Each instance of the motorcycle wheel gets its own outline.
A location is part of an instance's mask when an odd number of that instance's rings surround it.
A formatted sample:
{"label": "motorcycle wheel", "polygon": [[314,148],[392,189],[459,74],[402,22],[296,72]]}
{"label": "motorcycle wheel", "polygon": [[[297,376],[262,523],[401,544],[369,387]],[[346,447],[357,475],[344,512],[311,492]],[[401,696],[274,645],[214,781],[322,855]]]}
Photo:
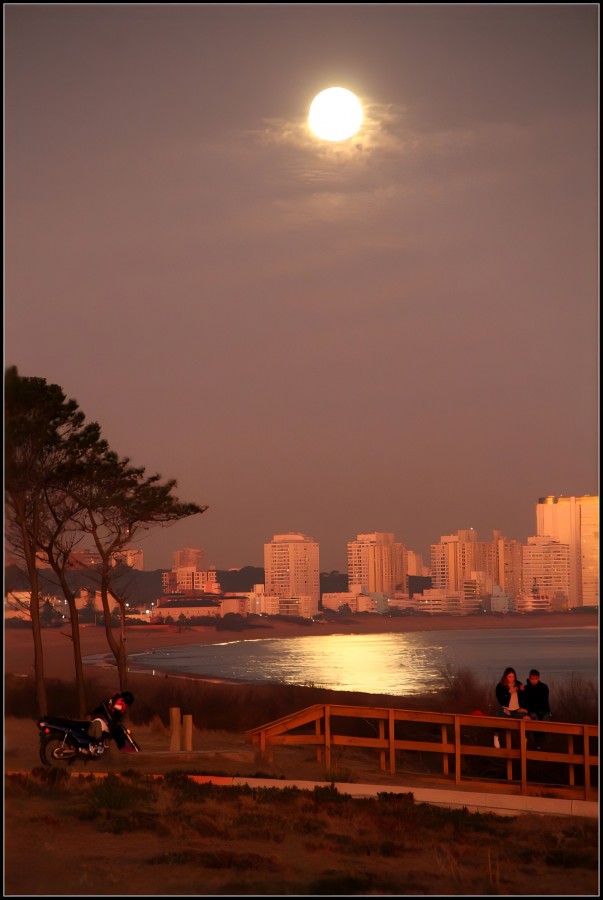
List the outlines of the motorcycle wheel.
{"label": "motorcycle wheel", "polygon": [[47,766],[61,767],[65,767],[73,763],[77,756],[77,750],[63,743],[63,739],[54,735],[50,735],[42,740],[40,746],[40,757],[43,764]]}

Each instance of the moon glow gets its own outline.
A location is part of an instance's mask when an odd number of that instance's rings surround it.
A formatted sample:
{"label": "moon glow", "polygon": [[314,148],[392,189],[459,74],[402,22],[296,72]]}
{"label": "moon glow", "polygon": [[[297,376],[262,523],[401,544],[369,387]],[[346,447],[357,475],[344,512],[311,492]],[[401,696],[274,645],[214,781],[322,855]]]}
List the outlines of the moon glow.
{"label": "moon glow", "polygon": [[364,118],[362,106],[355,94],[345,88],[333,87],[322,91],[314,98],[309,109],[308,122],[311,131],[319,138],[332,142],[339,142],[349,139],[359,130]]}

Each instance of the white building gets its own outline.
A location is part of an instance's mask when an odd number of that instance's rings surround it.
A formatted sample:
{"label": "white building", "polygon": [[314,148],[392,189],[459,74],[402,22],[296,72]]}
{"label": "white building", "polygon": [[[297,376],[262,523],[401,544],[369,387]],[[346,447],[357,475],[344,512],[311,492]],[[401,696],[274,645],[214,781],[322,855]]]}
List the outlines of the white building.
{"label": "white building", "polygon": [[485,590],[490,593],[498,578],[497,541],[478,541],[475,529],[463,529],[454,534],[441,536],[439,543],[430,545],[432,588],[455,592],[462,591],[464,581],[478,578],[482,582]]}
{"label": "white building", "polygon": [[251,602],[248,594],[242,594],[226,593],[221,599],[221,613],[222,617],[230,613],[240,615],[245,617],[249,614]]}
{"label": "white building", "polygon": [[565,598],[565,606],[571,605],[570,599],[570,549],[568,545],[547,537],[534,536],[528,538],[528,544],[523,547],[523,590],[519,596],[524,597],[537,594],[546,595],[550,600],[554,595]]}
{"label": "white building", "polygon": [[168,572],[162,572],[162,585],[164,593],[169,594],[181,593],[185,591],[202,591],[206,593],[217,594],[221,593],[221,586],[217,579],[217,573],[214,568],[207,571],[200,571],[191,566],[175,568]]}
{"label": "white building", "polygon": [[316,614],[314,598],[309,595],[294,597],[285,597],[266,594],[262,599],[262,614],[267,615],[276,615],[310,619]]}
{"label": "white building", "polygon": [[492,593],[490,605],[492,613],[503,614],[507,614],[512,609],[511,605],[516,595],[515,593],[511,595],[507,592],[499,585],[494,585]]}
{"label": "white building", "polygon": [[[81,588],[79,592],[75,597],[75,603],[76,609],[80,610],[89,608],[97,612],[103,613],[102,595],[101,591],[85,588]],[[115,608],[119,608],[119,604],[115,597],[109,591],[108,596],[109,609],[111,613]]]}
{"label": "white building", "polygon": [[536,590],[535,591],[523,592],[518,595],[514,600],[512,606],[515,612],[520,613],[549,612],[553,611],[553,604],[550,594]]}
{"label": "white building", "polygon": [[144,553],[142,550],[124,549],[113,554],[113,565],[117,565],[121,563],[129,567],[138,571],[144,571]]}
{"label": "white building", "polygon": [[[569,606],[599,606],[599,497],[586,495],[579,497],[548,496],[540,499],[536,507],[537,537],[547,537],[569,547]],[[524,591],[531,586],[524,581]]]}
{"label": "white building", "polygon": [[462,593],[441,589],[434,588],[424,590],[422,595],[417,595],[413,598],[415,602],[415,609],[420,612],[435,615],[439,614],[456,615],[462,615]]}
{"label": "white building", "polygon": [[395,541],[395,534],[387,532],[376,532],[364,534],[358,534],[355,540],[347,543],[347,564],[349,584],[359,584],[365,593],[380,592],[390,596],[396,589],[406,589],[407,561],[407,551],[403,544]]}
{"label": "white building", "polygon": [[[430,574],[429,568],[424,565],[422,554],[412,550],[406,550],[406,572],[407,576],[413,576],[428,577]],[[408,585],[404,585],[405,590]]]}
{"label": "white building", "polygon": [[376,604],[375,599],[362,592],[359,585],[352,585],[348,592],[338,592],[324,593],[322,597],[322,605],[323,609],[329,609],[337,612],[347,605],[351,613],[356,613],[368,611],[372,612],[376,610]]}
{"label": "white building", "polygon": [[268,596],[272,595],[282,598],[311,598],[310,616],[315,615],[319,610],[320,590],[319,545],[314,539],[300,533],[274,534],[272,541],[264,545],[265,591]]}
{"label": "white building", "polygon": [[505,538],[498,531],[494,531],[493,536],[496,548],[497,575],[494,582],[493,588],[498,584],[509,597],[514,597],[522,591],[522,545],[518,540]]}
{"label": "white building", "polygon": [[205,554],[203,549],[197,548],[184,548],[173,552],[172,557],[172,568],[175,570],[181,568],[192,568],[198,571],[203,571],[206,569],[205,562]]}
{"label": "white building", "polygon": [[181,617],[188,619],[199,617],[219,618],[222,616],[221,603],[217,600],[206,598],[176,597],[172,595],[168,597],[162,597],[153,611],[152,619],[156,621],[161,618],[165,620],[169,615],[175,622]]}

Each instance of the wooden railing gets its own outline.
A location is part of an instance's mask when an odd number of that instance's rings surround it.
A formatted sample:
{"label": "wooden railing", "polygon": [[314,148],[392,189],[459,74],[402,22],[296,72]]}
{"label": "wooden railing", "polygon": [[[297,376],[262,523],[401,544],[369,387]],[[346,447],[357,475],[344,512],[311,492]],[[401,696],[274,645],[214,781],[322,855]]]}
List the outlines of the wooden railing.
{"label": "wooden railing", "polygon": [[[594,800],[598,793],[598,726],[553,722],[539,722],[493,717],[378,708],[318,704],[245,732],[247,740],[258,746],[262,757],[271,760],[274,746],[315,746],[318,762],[324,763],[327,772],[331,770],[333,749],[351,747],[378,751],[381,770],[395,776],[397,755],[418,754],[424,755],[435,754],[440,757],[440,780],[492,789],[494,781],[498,790],[534,794],[553,787],[556,796]],[[499,735],[500,750],[493,745],[494,733]]]}

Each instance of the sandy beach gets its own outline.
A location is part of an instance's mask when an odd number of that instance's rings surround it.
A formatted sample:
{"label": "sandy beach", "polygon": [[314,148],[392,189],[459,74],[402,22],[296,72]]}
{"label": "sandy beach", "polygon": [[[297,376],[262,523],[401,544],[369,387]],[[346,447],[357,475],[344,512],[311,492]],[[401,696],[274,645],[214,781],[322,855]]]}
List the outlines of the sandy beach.
{"label": "sandy beach", "polygon": [[[127,653],[137,653],[159,648],[191,644],[211,644],[262,638],[287,638],[314,635],[399,633],[444,630],[473,630],[478,629],[598,627],[598,612],[574,614],[565,613],[527,616],[442,617],[412,616],[384,620],[377,616],[356,616],[337,623],[316,622],[308,626],[278,621],[272,622],[264,628],[251,628],[240,631],[217,630],[214,625],[206,626],[131,626],[126,629]],[[73,674],[73,656],[69,627],[43,630],[44,672],[47,678],[69,679]],[[5,672],[20,675],[32,674],[34,661],[33,641],[30,629],[5,628]],[[105,632],[102,627],[86,626],[81,628],[81,644],[83,657],[101,654],[110,655]]]}

